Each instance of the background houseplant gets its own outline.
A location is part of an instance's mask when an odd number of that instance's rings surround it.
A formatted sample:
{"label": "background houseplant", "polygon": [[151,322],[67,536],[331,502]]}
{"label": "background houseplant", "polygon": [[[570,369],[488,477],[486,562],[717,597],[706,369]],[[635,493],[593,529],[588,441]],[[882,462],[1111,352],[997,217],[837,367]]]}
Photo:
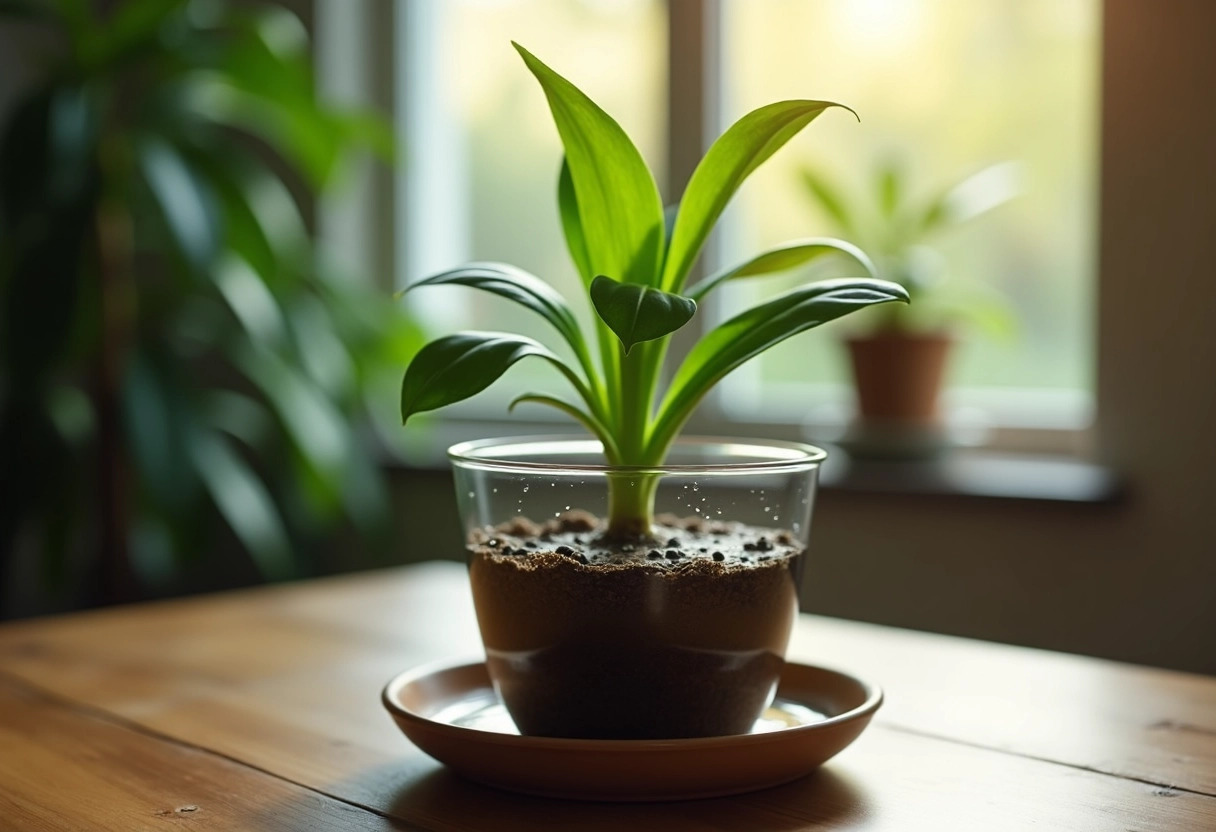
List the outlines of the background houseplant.
{"label": "background houseplant", "polygon": [[[732,195],[754,169],[833,103],[801,100],[774,103],[746,115],[715,142],[693,174],[678,206],[663,210],[651,172],[620,126],[572,84],[517,46],[547,96],[566,154],[557,187],[566,242],[594,307],[598,361],[565,300],[541,279],[510,266],[483,262],[445,272],[414,285],[468,285],[512,300],[542,316],[562,336],[570,361],[532,339],[508,333],[467,332],[438,339],[422,348],[404,373],[401,396],[402,419],[478,394],[522,358],[539,357],[557,369],[577,394],[524,393],[515,400],[555,407],[579,421],[599,441],[592,449],[571,445],[564,463],[522,441],[453,448],[458,493],[470,530],[472,584],[492,677],[522,731],[567,736],[699,736],[743,730],[755,719],[776,681],[797,598],[791,578],[806,538],[805,522],[769,532],[710,518],[739,497],[701,496],[687,518],[657,519],[656,500],[660,487],[676,480],[694,494],[707,484],[752,477],[750,490],[777,475],[790,499],[776,503],[777,513],[799,512],[808,520],[818,451],[804,447],[752,448],[742,464],[712,443],[686,450],[695,462],[674,466],[665,461],[678,433],[702,397],[726,374],[778,342],[866,306],[908,299],[899,285],[866,277],[811,283],[730,318],[697,341],[659,397],[659,377],[670,335],[694,317],[697,301],[724,282],[793,269],[829,253],[845,253],[869,271],[867,256],[848,243],[822,238],[795,241],[759,254],[685,289],[685,282],[709,232]],[[589,484],[607,491],[603,521],[583,510]],[[531,487],[555,496],[531,520],[523,516]],[[738,628],[714,628],[709,622],[739,607]],[[715,630],[715,641],[685,631]],[[646,719],[636,719],[642,699],[647,702]],[[744,504],[764,503],[762,492]]]}
{"label": "background houseplant", "polygon": [[997,333],[1009,332],[1013,323],[1003,300],[980,280],[950,274],[946,258],[930,243],[1008,201],[1020,191],[1018,164],[1010,162],[993,165],[925,196],[915,193],[906,166],[891,160],[877,166],[866,187],[849,193],[833,175],[808,167],[801,172],[806,193],[842,236],[860,245],[873,257],[878,276],[904,285],[914,303],[908,306],[885,306],[857,318],[858,327],[847,340],[857,398],[859,421],[857,438],[864,449],[907,453],[938,444],[940,390],[958,328],[976,327]]}
{"label": "background houseplant", "polygon": [[180,0],[107,4],[9,1],[0,5],[9,25],[19,25],[39,77],[13,111],[0,146],[0,407],[0,575],[20,551],[34,554],[48,575],[83,569],[88,601],[130,598],[141,584],[171,583],[180,559],[215,549],[214,530],[221,518],[265,577],[282,577],[310,570],[319,534],[346,519],[370,531],[387,509],[377,468],[357,433],[368,383],[381,371],[409,356],[417,335],[401,313],[320,260],[311,238],[311,195],[334,181],[347,152],[366,147],[388,152],[388,132],[376,118],[318,102],[306,36],[298,19],[280,7]]}

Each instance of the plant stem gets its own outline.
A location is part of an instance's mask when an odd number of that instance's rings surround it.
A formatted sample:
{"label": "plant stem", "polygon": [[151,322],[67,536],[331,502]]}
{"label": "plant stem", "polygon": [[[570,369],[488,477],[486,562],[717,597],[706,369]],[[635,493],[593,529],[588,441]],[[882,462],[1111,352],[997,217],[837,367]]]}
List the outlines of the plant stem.
{"label": "plant stem", "polygon": [[[658,464],[662,460],[649,453],[648,442],[653,394],[657,379],[657,363],[662,360],[664,339],[637,344],[629,354],[620,356],[620,403],[617,439],[622,465],[644,467]],[[606,536],[616,539],[648,539],[653,521],[655,496],[660,474],[628,472],[620,475],[609,475],[609,521]]]}
{"label": "plant stem", "polygon": [[655,494],[661,475],[656,473],[616,472],[608,474],[609,506],[609,517],[605,537],[613,540],[632,541],[650,539],[653,519]]}

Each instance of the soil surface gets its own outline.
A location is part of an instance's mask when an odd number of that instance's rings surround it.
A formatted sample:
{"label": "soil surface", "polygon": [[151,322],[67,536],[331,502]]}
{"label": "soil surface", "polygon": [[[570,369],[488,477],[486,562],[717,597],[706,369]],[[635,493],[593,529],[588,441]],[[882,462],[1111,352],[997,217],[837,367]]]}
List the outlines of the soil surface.
{"label": "soil surface", "polygon": [[696,737],[747,732],[772,697],[797,608],[796,576],[802,548],[788,532],[692,518],[658,517],[654,540],[631,544],[609,543],[599,536],[599,520],[582,512],[571,512],[542,525],[521,518],[471,536],[471,583],[491,675],[520,731],[529,735],[623,739]]}

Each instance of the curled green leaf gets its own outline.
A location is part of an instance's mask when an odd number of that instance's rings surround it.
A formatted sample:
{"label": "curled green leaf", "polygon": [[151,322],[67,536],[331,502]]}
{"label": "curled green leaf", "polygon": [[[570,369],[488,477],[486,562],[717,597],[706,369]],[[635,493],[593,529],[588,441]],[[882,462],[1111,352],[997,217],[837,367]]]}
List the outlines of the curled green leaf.
{"label": "curled green leaf", "polygon": [[679,329],[691,319],[696,310],[696,304],[694,300],[646,286],[632,283],[621,283],[603,275],[595,277],[590,290],[591,300],[598,315],[620,340],[624,353],[628,354],[635,344],[660,338]]}
{"label": "curled green leaf", "polygon": [[542,393],[527,393],[518,396],[509,403],[508,410],[513,411],[517,405],[524,403],[542,404],[551,407],[569,415],[581,424],[602,442],[606,458],[612,464],[619,464],[620,455],[610,429],[593,414],[559,398]]}
{"label": "curled green leaf", "polygon": [[865,306],[897,301],[908,302],[907,290],[897,284],[882,280],[851,278],[820,281],[801,287],[736,315],[710,332],[695,345],[678,370],[660,407],[651,442],[660,447],[665,447],[704,395],[726,375],[747,361],[792,336],[836,319]]}
{"label": "curled green leaf", "polygon": [[789,242],[763,252],[738,265],[723,270],[701,281],[690,289],[686,295],[698,302],[712,290],[725,281],[737,278],[770,274],[796,268],[828,254],[844,254],[863,266],[871,276],[876,276],[876,269],[869,257],[858,247],[845,241],[828,238],[809,238]]}
{"label": "curled green leaf", "polygon": [[507,264],[488,262],[476,262],[443,272],[413,283],[402,294],[421,287],[437,285],[460,285],[479,289],[513,301],[537,313],[552,325],[577,352],[583,342],[576,319],[561,295],[547,283],[529,272]]}
{"label": "curled green leaf", "polygon": [[547,360],[566,376],[587,401],[590,394],[582,380],[552,352],[533,339],[508,333],[478,332],[465,332],[437,339],[422,348],[407,368],[401,389],[401,415],[404,424],[414,414],[439,408],[468,398],[482,391],[500,377],[513,365],[524,358],[534,356]]}

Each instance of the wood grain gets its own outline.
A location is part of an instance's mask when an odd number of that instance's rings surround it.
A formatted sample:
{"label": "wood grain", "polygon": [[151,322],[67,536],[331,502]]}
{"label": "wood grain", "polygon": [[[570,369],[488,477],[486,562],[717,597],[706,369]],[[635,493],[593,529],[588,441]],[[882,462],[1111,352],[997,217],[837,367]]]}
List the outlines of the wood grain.
{"label": "wood grain", "polygon": [[[872,730],[821,773],[789,786],[737,798],[649,807],[567,803],[512,796],[460,781],[415,749],[398,733],[377,702],[379,689],[396,671],[421,661],[477,655],[479,647],[463,569],[445,564],[0,626],[0,669],[29,685],[248,766],[257,777],[279,777],[279,787],[321,793],[425,829],[638,828],[689,829],[1003,829],[1184,830],[1216,828],[1216,679],[813,617],[800,621],[791,656],[847,669],[883,683],[889,697]],[[9,799],[0,779],[0,806]]]}
{"label": "wood grain", "polygon": [[113,830],[117,832],[139,832],[182,826],[200,830],[256,830],[295,832],[305,829],[363,830],[401,830],[411,828],[209,753],[145,734],[47,698],[18,683],[0,678],[0,828],[17,832],[64,832],[68,830]]}

